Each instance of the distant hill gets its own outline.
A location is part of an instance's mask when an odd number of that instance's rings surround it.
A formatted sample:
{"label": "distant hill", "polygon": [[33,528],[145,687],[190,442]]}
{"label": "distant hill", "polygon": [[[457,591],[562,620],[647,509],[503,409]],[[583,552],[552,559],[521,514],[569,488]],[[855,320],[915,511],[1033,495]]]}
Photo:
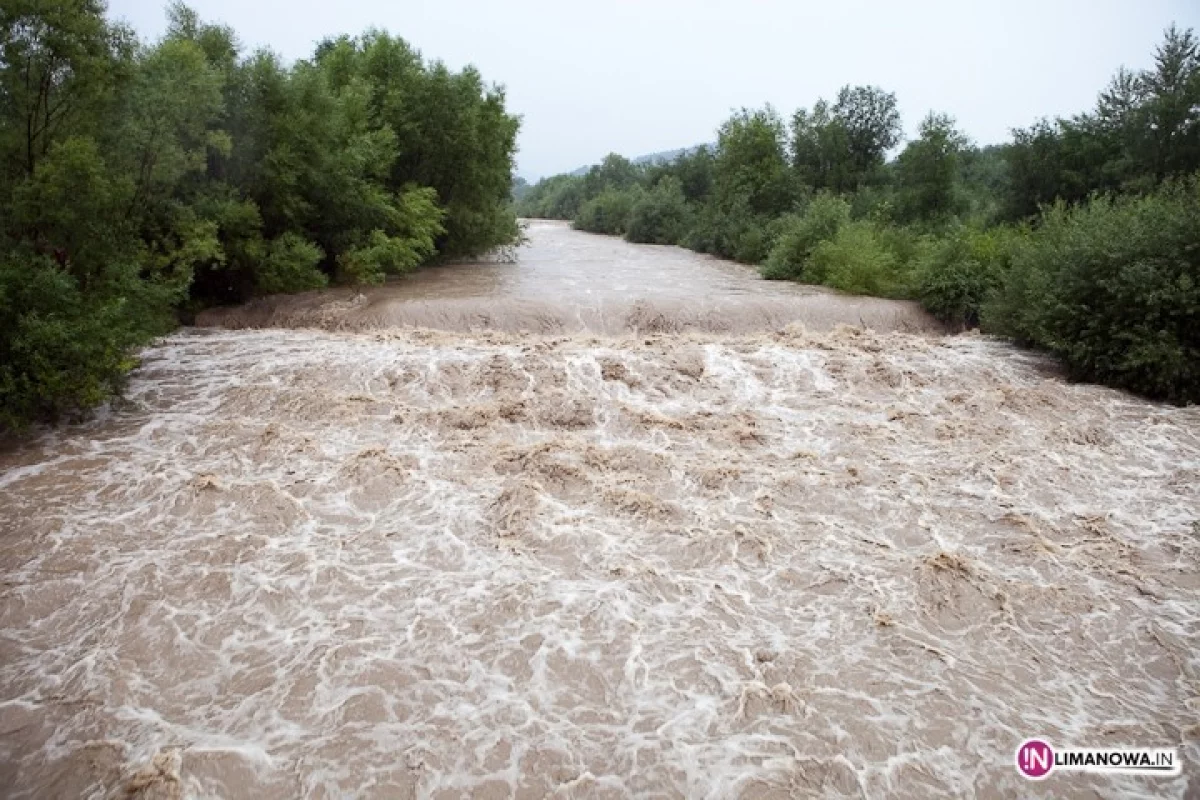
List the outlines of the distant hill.
{"label": "distant hill", "polygon": [[632,162],[639,165],[646,164],[664,163],[673,161],[681,156],[689,154],[703,145],[697,145],[690,147],[659,152],[641,156],[631,159]]}
{"label": "distant hill", "polygon": [[[674,160],[683,155],[691,153],[705,146],[713,146],[709,145],[697,145],[638,156],[629,160],[636,165],[644,165],[669,162]],[[573,176],[583,176],[595,165],[586,165],[567,173]]]}

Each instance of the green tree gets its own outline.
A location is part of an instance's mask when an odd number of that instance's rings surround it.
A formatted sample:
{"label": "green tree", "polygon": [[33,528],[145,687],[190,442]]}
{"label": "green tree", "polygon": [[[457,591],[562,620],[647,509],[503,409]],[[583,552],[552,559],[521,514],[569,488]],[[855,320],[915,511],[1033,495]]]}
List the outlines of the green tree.
{"label": "green tree", "polygon": [[775,110],[768,106],[760,110],[743,109],[724,123],[718,131],[718,141],[714,164],[713,201],[721,208],[733,207],[736,198],[743,198],[750,213],[758,215],[776,215],[789,211],[794,201],[794,190],[787,163],[785,131],[783,123]]}
{"label": "green tree", "polygon": [[345,38],[321,44],[315,61],[324,70],[336,94],[352,89],[357,81],[365,92],[365,108],[371,128],[390,130],[395,137],[396,153],[385,187],[395,194],[410,184],[433,188],[445,212],[444,231],[437,242],[440,254],[449,257],[472,256],[515,240],[519,231],[508,204],[519,120],[506,112],[504,87],[486,84],[474,66],[455,73],[438,61],[428,65],[405,41],[376,30],[356,39]]}
{"label": "green tree", "polygon": [[518,233],[510,202],[517,119],[505,111],[503,88],[487,85],[472,67],[456,72],[437,62],[427,63],[403,41],[380,32],[321,43],[314,58],[286,66],[267,50],[243,57],[232,29],[206,22],[182,3],[169,5],[167,32],[159,42],[142,46],[126,28],[107,22],[99,0],[15,0],[0,7],[0,402],[0,428],[68,414],[105,400],[132,365],[131,349],[206,304],[243,300],[256,294],[322,287],[332,278],[373,283],[433,259],[470,255],[515,241]]}
{"label": "green tree", "polygon": [[961,173],[962,187],[967,198],[968,212],[972,220],[980,224],[991,224],[1000,218],[1010,178],[1008,161],[1005,155],[1006,145],[990,145],[982,147],[969,147],[961,152],[962,169]]}
{"label": "green tree", "polygon": [[1007,150],[1011,180],[1004,212],[1009,219],[1031,218],[1044,206],[1059,200],[1075,205],[1098,193],[1151,191],[1164,181],[1200,171],[1200,47],[1193,32],[1170,27],[1156,51],[1154,69],[1136,73],[1121,69],[1100,96],[1094,111],[1067,119],[1044,120],[1027,129],[1015,131],[1013,144]]}
{"label": "green tree", "polygon": [[967,200],[961,187],[962,154],[969,146],[968,138],[956,129],[953,119],[947,115],[931,113],[921,121],[918,139],[909,143],[897,159],[896,174],[898,187],[897,216],[904,222],[944,220],[958,215],[967,209]]}
{"label": "green tree", "polygon": [[128,349],[158,330],[167,312],[170,293],[140,275],[141,248],[127,215],[133,191],[132,181],[106,161],[97,137],[104,131],[113,99],[127,79],[133,55],[129,33],[106,22],[99,2],[48,3],[16,0],[0,9],[0,198],[0,428],[17,428],[36,418],[56,418],[95,405],[117,390],[131,365]]}
{"label": "green tree", "polygon": [[583,201],[582,178],[566,174],[543,179],[533,186],[516,205],[516,213],[524,217],[569,220],[575,217]]}
{"label": "green tree", "polygon": [[714,179],[714,156],[711,148],[707,146],[700,146],[690,153],[685,153],[668,165],[669,173],[679,180],[681,189],[687,202],[696,204],[706,202],[711,192]]}
{"label": "green tree", "polygon": [[105,6],[101,0],[64,0],[55,3],[42,0],[10,0],[0,8],[0,111],[5,116],[0,131],[0,154],[7,181],[33,174],[39,161],[48,154],[54,143],[71,134],[97,134],[108,102],[131,66],[135,40],[128,29],[112,25],[104,17]]}
{"label": "green tree", "polygon": [[833,108],[833,116],[844,130],[853,172],[861,182],[883,163],[888,152],[899,143],[901,136],[901,120],[895,95],[873,86],[842,87]]}
{"label": "green tree", "polygon": [[837,100],[832,106],[820,99],[811,110],[799,109],[793,117],[791,126],[793,167],[802,183],[815,188],[843,192],[854,192],[874,179],[885,161],[887,152],[900,143],[901,123],[895,95],[871,86],[845,87],[839,91]]}
{"label": "green tree", "polygon": [[1140,129],[1146,137],[1143,147],[1146,159],[1145,167],[1159,182],[1169,177],[1188,174],[1200,169],[1200,44],[1192,30],[1181,31],[1173,25],[1165,33],[1164,39],[1155,52],[1155,67],[1142,75],[1145,96],[1144,111],[1145,126]]}
{"label": "green tree", "polygon": [[613,153],[606,156],[600,164],[591,167],[583,177],[582,190],[585,199],[594,198],[606,189],[626,190],[639,183],[640,173],[637,167],[621,155]]}

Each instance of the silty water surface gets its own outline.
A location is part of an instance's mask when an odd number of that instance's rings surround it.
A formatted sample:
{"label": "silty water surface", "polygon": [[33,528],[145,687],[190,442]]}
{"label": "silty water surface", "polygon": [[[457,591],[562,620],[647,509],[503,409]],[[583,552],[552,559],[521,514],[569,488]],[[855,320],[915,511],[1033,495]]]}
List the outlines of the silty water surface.
{"label": "silty water surface", "polygon": [[[492,330],[456,302],[484,308],[486,296],[436,293],[477,279],[444,269],[424,278],[419,312],[445,330],[403,328],[405,284],[361,294],[307,297],[327,330],[185,330],[146,350],[126,399],[90,422],[42,433],[0,455],[0,793],[15,797],[1007,797],[1035,792],[1064,797],[1194,796],[1200,760],[1200,409],[1167,408],[1107,389],[1063,383],[1042,360],[987,338],[896,332],[933,330],[910,308],[872,300],[886,334],[830,325],[794,305],[843,299],[759,282],[744,268],[704,258],[691,263],[704,297],[673,296],[689,274],[661,264],[694,257],[672,249],[643,248],[537,225],[529,260],[487,268],[518,286],[543,266],[562,277],[560,329],[521,334],[525,296],[496,288]],[[1027,785],[1013,767],[1015,745],[1031,734],[1068,746],[1179,746],[1185,775],[1165,780],[1066,775]],[[625,299],[604,293],[595,272],[616,251],[627,275],[644,251],[638,286]],[[806,321],[779,327],[746,297]]]}

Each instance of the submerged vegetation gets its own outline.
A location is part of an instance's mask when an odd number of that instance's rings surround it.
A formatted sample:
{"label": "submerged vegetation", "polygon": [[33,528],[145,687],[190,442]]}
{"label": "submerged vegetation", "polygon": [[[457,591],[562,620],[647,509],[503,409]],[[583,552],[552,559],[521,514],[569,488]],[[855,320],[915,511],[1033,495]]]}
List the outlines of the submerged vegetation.
{"label": "submerged vegetation", "polygon": [[916,135],[891,158],[902,138],[897,97],[876,87],[845,87],[834,101],[799,110],[787,122],[772,108],[738,111],[719,130],[716,144],[685,153],[668,164],[636,165],[614,154],[582,176],[559,175],[521,189],[519,215],[572,220],[580,230],[624,236],[631,241],[678,245],[760,266],[766,278],[822,284],[849,292],[917,299],[938,318],[957,328],[979,327],[1055,353],[1077,379],[1101,382],[1177,403],[1200,403],[1200,77],[1200,47],[1193,32],[1171,28],[1157,49],[1153,69],[1136,73],[1121,69],[1099,97],[1095,109],[1068,119],[1043,120],[1015,132],[1010,143],[977,148],[946,114],[928,113]]}
{"label": "submerged vegetation", "polygon": [[404,41],[380,31],[322,41],[311,58],[287,65],[271,51],[242,52],[232,29],[202,21],[183,4],[170,6],[168,30],[162,40],[149,45],[106,18],[103,0],[10,0],[0,7],[0,430],[94,406],[115,391],[132,365],[130,349],[201,308],[269,293],[308,290],[336,282],[377,282],[434,258],[471,256],[516,241],[519,232],[508,201],[518,120],[506,111],[504,90],[487,84],[474,68],[453,72],[438,62],[427,62]]}

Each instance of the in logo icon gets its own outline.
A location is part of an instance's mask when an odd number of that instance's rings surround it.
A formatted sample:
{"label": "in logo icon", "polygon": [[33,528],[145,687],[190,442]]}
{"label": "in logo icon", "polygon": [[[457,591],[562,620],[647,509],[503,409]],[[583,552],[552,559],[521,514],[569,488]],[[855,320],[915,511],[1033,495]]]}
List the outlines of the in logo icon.
{"label": "in logo icon", "polygon": [[1039,739],[1029,739],[1022,743],[1016,753],[1016,761],[1018,770],[1027,778],[1034,780],[1039,780],[1048,776],[1054,765],[1054,753],[1049,744]]}

